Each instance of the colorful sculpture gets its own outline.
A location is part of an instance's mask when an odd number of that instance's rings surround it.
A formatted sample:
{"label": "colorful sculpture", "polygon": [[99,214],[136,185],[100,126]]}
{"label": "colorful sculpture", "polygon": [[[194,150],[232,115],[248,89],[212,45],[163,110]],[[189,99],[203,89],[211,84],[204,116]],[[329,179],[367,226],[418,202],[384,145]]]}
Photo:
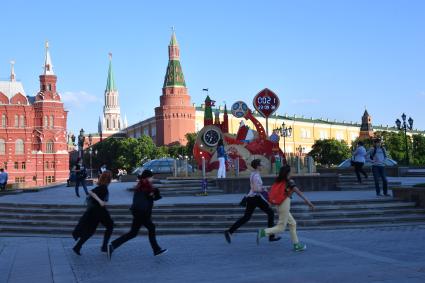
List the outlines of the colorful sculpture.
{"label": "colorful sculpture", "polygon": [[223,139],[225,147],[228,157],[227,168],[235,166],[235,162],[239,159],[239,171],[242,172],[246,170],[253,159],[261,159],[264,169],[268,171],[277,158],[281,163],[285,162],[284,154],[279,147],[279,138],[274,132],[269,139],[265,130],[261,123],[256,119],[247,105],[242,101],[238,101],[233,104],[231,108],[232,114],[236,117],[252,121],[256,130],[251,129],[241,120],[240,127],[236,135],[227,133],[229,132],[227,107],[224,108],[224,121],[220,123],[219,112],[215,112],[215,119],[212,118],[213,114],[212,107],[214,103],[208,95],[205,102],[204,128],[198,133],[193,152],[195,158],[201,170],[202,164],[202,159],[205,158],[206,171],[210,172],[218,169],[219,163],[217,158],[216,147],[219,140]]}

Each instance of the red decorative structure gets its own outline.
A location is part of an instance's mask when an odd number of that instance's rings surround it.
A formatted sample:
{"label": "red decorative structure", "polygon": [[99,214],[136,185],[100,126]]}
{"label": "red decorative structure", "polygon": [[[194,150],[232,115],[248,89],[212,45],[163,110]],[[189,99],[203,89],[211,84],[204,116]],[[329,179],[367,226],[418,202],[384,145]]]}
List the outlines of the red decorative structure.
{"label": "red decorative structure", "polygon": [[216,150],[217,144],[220,139],[223,139],[226,151],[230,161],[226,166],[239,160],[239,171],[244,171],[248,169],[248,165],[254,159],[261,159],[265,169],[271,168],[271,164],[275,161],[276,156],[280,157],[284,159],[284,155],[279,146],[279,139],[269,139],[263,126],[254,116],[246,103],[239,101],[235,102],[232,106],[231,111],[235,117],[249,120],[254,124],[255,130],[251,129],[244,124],[244,120],[241,120],[241,125],[236,135],[228,133],[228,118],[227,107],[225,106],[223,118],[223,122],[220,121],[220,111],[216,110],[214,120],[212,109],[214,103],[208,95],[205,101],[204,127],[198,134],[193,150],[194,156],[201,169],[203,157],[205,159],[206,171],[209,172],[218,169],[219,165]]}

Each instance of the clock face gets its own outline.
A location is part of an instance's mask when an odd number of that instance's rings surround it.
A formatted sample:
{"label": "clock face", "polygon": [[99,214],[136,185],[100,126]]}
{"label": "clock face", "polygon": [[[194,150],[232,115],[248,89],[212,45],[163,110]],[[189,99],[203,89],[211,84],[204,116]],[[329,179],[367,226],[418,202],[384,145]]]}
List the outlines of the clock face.
{"label": "clock face", "polygon": [[210,129],[206,131],[203,136],[203,139],[206,145],[212,147],[212,146],[216,146],[220,138],[220,134],[217,130],[213,129]]}

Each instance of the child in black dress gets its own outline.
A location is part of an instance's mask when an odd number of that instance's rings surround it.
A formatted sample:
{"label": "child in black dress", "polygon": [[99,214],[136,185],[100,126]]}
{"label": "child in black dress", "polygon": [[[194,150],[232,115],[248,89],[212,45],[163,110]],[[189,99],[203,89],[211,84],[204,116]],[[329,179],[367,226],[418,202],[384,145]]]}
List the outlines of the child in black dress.
{"label": "child in black dress", "polygon": [[113,230],[113,221],[108,211],[105,206],[109,198],[108,186],[112,179],[112,175],[110,171],[103,172],[99,179],[97,187],[90,191],[88,200],[87,209],[76,226],[72,234],[75,240],[80,239],[73,248],[73,250],[77,255],[81,255],[80,251],[84,243],[94,234],[99,223],[100,223],[106,228],[101,249],[102,252],[107,252],[107,246]]}

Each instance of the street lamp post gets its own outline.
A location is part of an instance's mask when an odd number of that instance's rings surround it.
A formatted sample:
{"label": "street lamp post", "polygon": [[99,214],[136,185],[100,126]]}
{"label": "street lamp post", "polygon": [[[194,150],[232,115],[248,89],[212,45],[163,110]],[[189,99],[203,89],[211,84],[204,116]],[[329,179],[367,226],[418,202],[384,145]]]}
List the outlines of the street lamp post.
{"label": "street lamp post", "polygon": [[404,130],[405,142],[405,155],[406,163],[408,166],[410,162],[409,160],[408,145],[407,134],[407,130],[412,130],[413,128],[413,120],[410,116],[406,123],[406,119],[407,117],[405,113],[404,113],[401,115],[402,121],[400,119],[396,119],[396,121],[395,122],[398,130]]}
{"label": "street lamp post", "polygon": [[290,126],[289,128],[287,127],[286,126],[284,122],[283,122],[281,127],[276,129],[281,137],[283,137],[284,143],[284,153],[286,157],[286,137],[290,137],[292,133],[292,127]]}
{"label": "street lamp post", "polygon": [[89,147],[90,163],[90,177],[92,180],[93,176],[92,159],[92,152],[93,154],[92,143],[93,139],[92,134],[90,134],[88,135],[89,143]]}

